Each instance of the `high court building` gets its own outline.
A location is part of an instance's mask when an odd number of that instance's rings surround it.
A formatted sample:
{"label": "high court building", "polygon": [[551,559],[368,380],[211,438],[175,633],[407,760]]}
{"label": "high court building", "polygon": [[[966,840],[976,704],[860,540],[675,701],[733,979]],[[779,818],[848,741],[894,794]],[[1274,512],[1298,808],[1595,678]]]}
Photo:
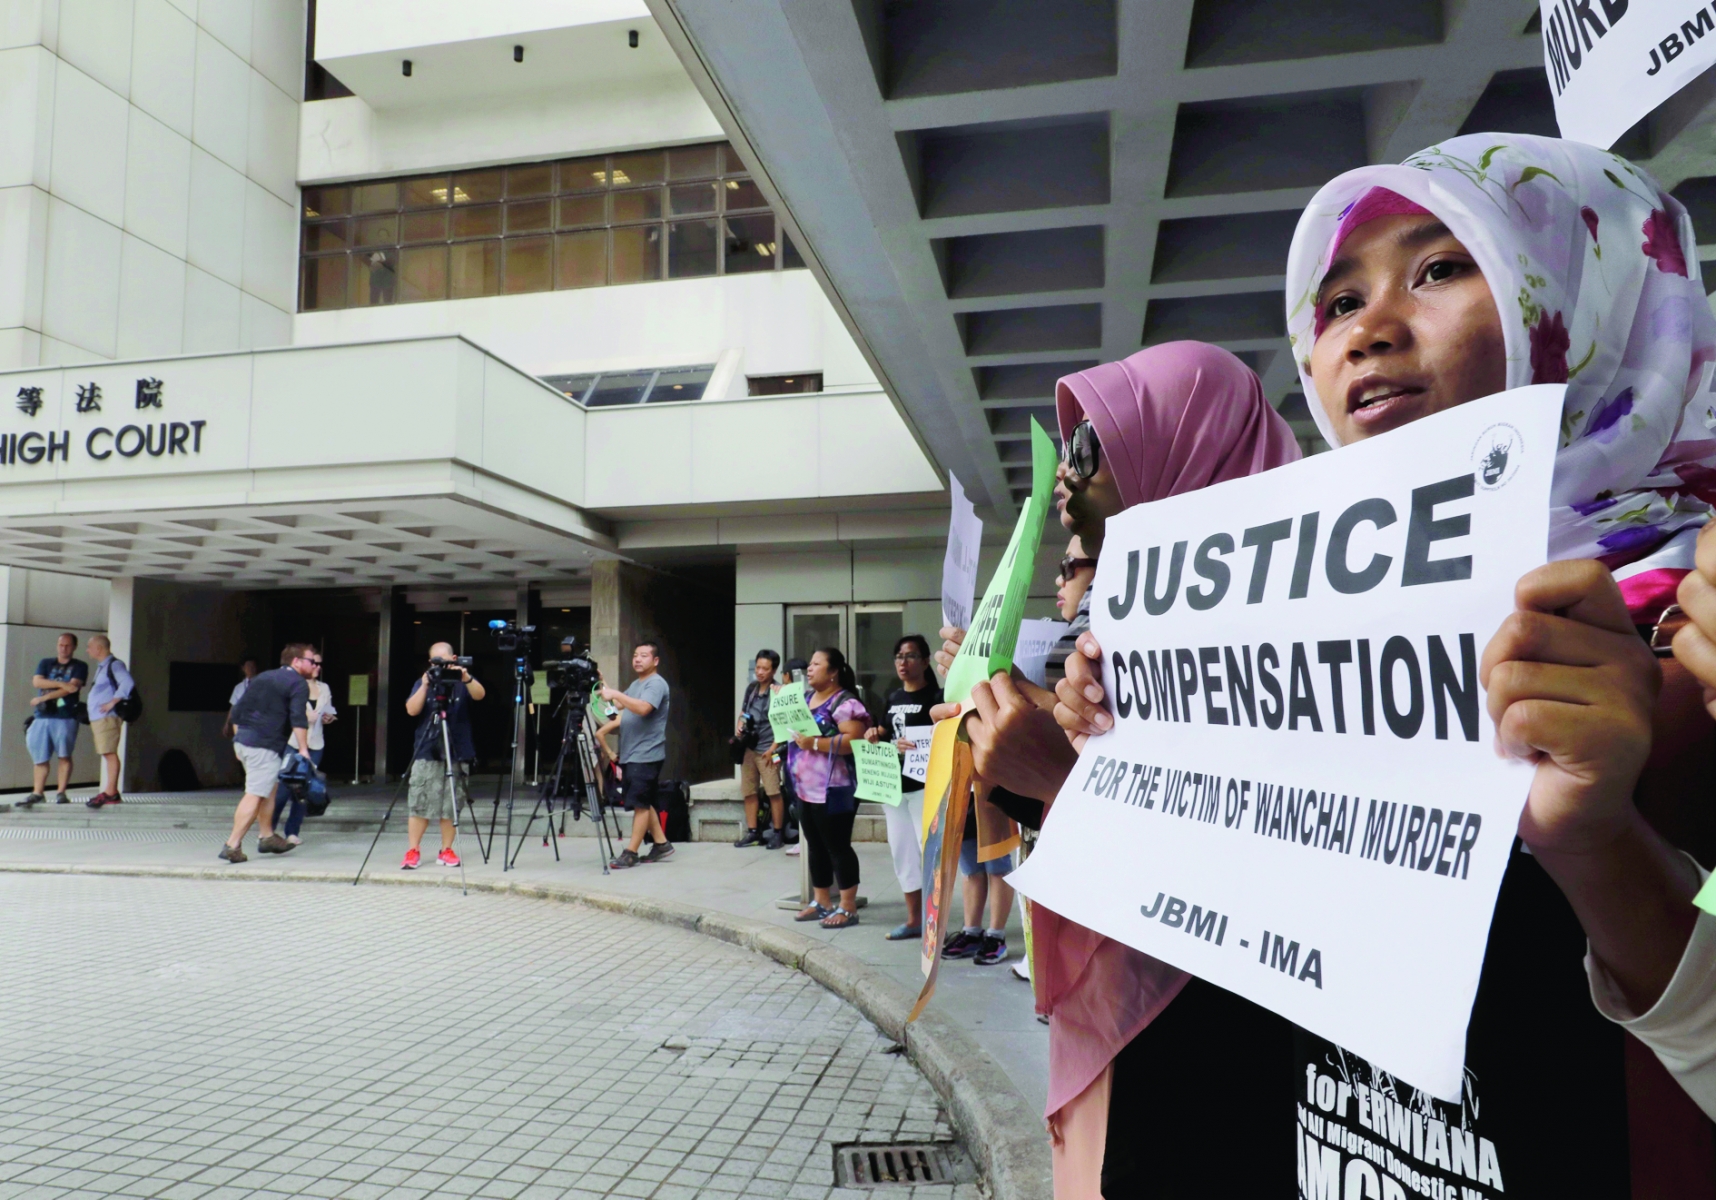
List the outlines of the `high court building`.
{"label": "high court building", "polygon": [[[126,733],[127,787],[156,788],[162,754],[183,750],[206,785],[237,778],[219,725],[242,656],[272,667],[285,640],[316,641],[345,719],[329,729],[330,770],[400,773],[411,750],[401,704],[435,640],[473,655],[494,699],[480,708],[479,750],[495,769],[508,757],[510,666],[486,628],[497,617],[537,626],[548,658],[572,635],[623,687],[634,638],[660,638],[673,687],[675,767],[694,780],[720,773],[741,672],[755,650],[842,645],[882,684],[900,632],[936,632],[946,478],[814,275],[763,181],[728,136],[644,5],[630,2],[472,4],[361,0],[46,0],[4,5],[0,121],[0,602],[5,618],[0,787],[29,782],[22,736],[33,670],[60,632],[108,632],[140,683],[145,713]],[[351,676],[367,680],[368,707],[349,707]],[[86,737],[75,778],[97,778]]]}
{"label": "high court building", "polygon": [[[1343,6],[1339,22],[1279,0],[945,0],[494,0],[13,0],[0,4],[0,613],[0,788],[25,786],[28,677],[62,630],[109,633],[145,696],[124,750],[127,789],[158,787],[162,757],[182,750],[205,785],[236,779],[220,729],[237,662],[302,638],[323,646],[342,719],[328,734],[334,773],[399,774],[411,751],[402,700],[435,640],[472,655],[491,690],[477,741],[490,769],[507,757],[510,664],[488,637],[493,618],[537,625],[549,658],[572,636],[623,686],[634,639],[659,638],[674,692],[671,772],[695,780],[726,771],[722,744],[754,650],[843,646],[868,685],[885,688],[895,637],[936,631],[949,474],[959,477],[999,544],[1029,489],[1029,422],[1051,429],[1056,377],[1173,337],[1214,341],[1244,356],[1311,450],[1315,435],[1284,344],[1280,278],[1297,211],[1332,174],[1475,129],[1555,133],[1531,0]],[[1706,95],[1688,92],[1622,141],[1691,207],[1700,228],[1716,226]],[[1049,531],[1032,612],[1044,616],[1061,541]],[[86,738],[76,778],[96,778]]]}

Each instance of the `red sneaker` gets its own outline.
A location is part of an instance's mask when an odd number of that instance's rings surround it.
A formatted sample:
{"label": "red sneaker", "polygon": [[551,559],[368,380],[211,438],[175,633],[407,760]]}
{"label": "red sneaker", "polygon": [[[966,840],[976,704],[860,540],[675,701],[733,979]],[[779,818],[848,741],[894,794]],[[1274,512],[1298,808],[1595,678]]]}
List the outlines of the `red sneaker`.
{"label": "red sneaker", "polygon": [[421,860],[421,855],[418,849],[412,848],[407,851],[404,858],[401,869],[406,870],[411,870],[416,869],[420,866]]}
{"label": "red sneaker", "polygon": [[450,848],[445,848],[440,851],[437,860],[440,865],[451,868],[460,866],[460,860],[456,853]]}

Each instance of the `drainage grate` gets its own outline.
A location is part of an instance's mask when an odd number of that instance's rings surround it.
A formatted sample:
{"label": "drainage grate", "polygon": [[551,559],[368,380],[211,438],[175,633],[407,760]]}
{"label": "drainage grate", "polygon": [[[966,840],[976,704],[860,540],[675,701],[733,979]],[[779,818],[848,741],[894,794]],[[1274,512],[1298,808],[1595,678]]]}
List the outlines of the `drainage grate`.
{"label": "drainage grate", "polygon": [[941,1184],[954,1182],[954,1172],[948,1146],[935,1144],[911,1144],[907,1145],[863,1145],[838,1147],[836,1151],[837,1186],[860,1188],[901,1185]]}

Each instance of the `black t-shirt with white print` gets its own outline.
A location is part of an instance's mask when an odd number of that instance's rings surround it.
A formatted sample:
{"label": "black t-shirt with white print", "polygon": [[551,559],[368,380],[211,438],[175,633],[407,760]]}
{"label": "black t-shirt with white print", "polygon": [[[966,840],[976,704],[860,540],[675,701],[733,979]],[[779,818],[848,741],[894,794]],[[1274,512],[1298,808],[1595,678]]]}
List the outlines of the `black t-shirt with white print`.
{"label": "black t-shirt with white print", "polygon": [[[909,691],[903,688],[892,691],[888,696],[885,728],[895,741],[907,738],[907,728],[933,726],[929,710],[942,702],[942,690],[932,681],[926,681],[926,686],[916,691]],[[902,791],[921,791],[924,783],[902,775]],[[910,735],[914,741],[930,737],[927,729],[923,733]]]}
{"label": "black t-shirt with white print", "polygon": [[[1104,1194],[1166,1200],[1194,1194],[1272,1197],[1464,1200],[1628,1200],[1632,1196],[1624,1034],[1593,1008],[1583,966],[1585,937],[1566,900],[1533,857],[1516,847],[1500,891],[1468,1034],[1463,1102],[1438,1102],[1336,1046],[1230,993],[1195,978],[1114,1062]],[[1683,1194],[1701,1194],[1702,1178]]]}

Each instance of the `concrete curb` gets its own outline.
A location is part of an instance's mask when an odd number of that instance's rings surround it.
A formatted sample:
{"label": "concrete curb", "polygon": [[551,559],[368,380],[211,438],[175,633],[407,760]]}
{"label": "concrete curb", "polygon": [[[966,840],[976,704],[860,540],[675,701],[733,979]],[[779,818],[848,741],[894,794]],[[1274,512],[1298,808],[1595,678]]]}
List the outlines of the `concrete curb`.
{"label": "concrete curb", "polygon": [[[933,1006],[908,1028],[904,1021],[916,997],[893,978],[826,943],[765,922],[672,901],[597,891],[571,885],[487,879],[467,881],[469,890],[557,901],[673,925],[737,945],[804,973],[857,1009],[887,1036],[903,1044],[908,1057],[932,1085],[983,1172],[994,1200],[1051,1200],[1053,1193],[1049,1148],[1041,1117],[1030,1109],[999,1065],[962,1029]],[[350,874],[290,869],[4,864],[0,872],[351,884]],[[387,875],[365,877],[365,882],[386,886],[459,888],[457,875]]]}

